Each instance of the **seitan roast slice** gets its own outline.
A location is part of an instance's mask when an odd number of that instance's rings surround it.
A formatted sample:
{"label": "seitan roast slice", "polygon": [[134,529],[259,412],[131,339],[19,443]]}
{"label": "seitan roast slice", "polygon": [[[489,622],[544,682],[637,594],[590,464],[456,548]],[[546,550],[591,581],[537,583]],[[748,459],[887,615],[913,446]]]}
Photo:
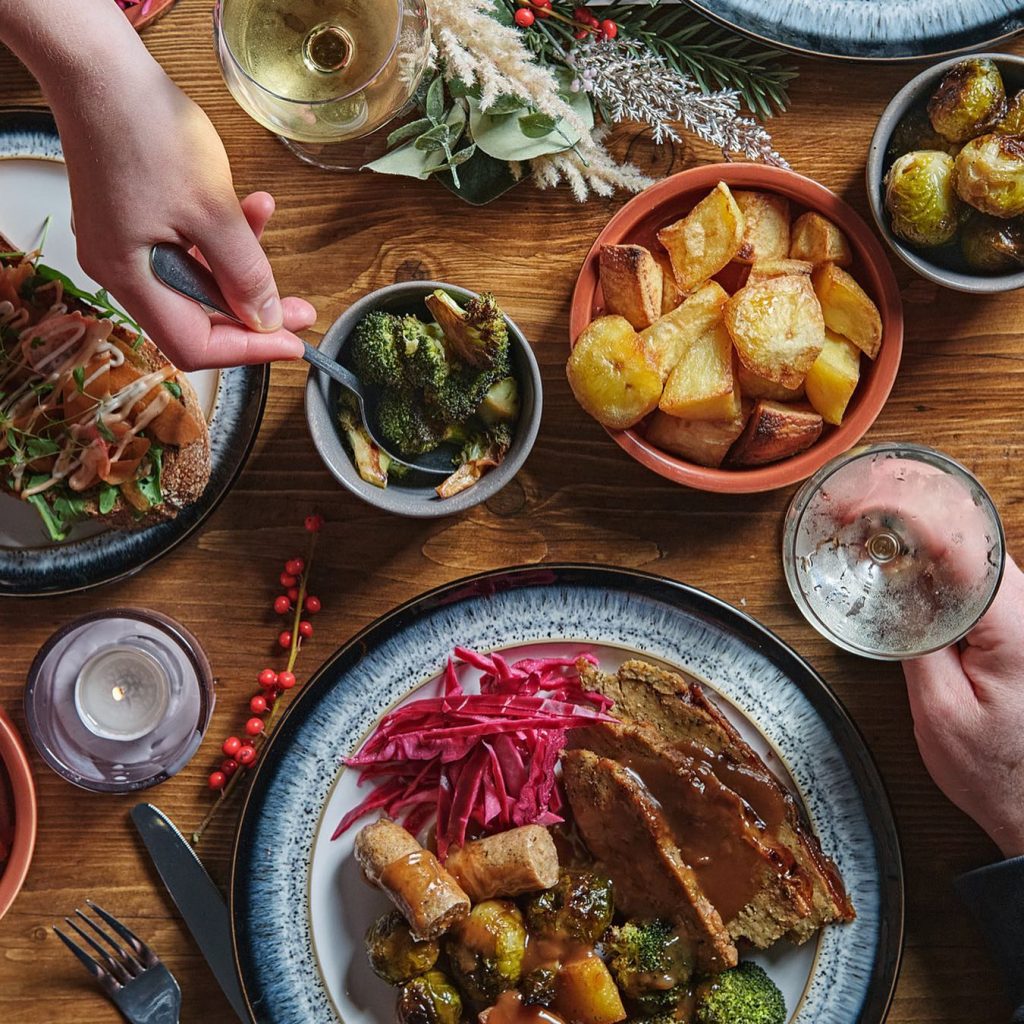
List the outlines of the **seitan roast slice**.
{"label": "seitan roast slice", "polygon": [[700,969],[714,974],[737,964],[737,951],[717,911],[703,893],[692,869],[684,862],[659,806],[631,771],[616,762],[587,750],[575,749],[562,754],[563,781],[576,825],[593,856],[614,881],[616,905],[630,916],[644,917],[669,916],[693,941]]}
{"label": "seitan roast slice", "polygon": [[614,699],[613,714],[622,719],[647,723],[658,732],[664,742],[685,751],[703,751],[724,783],[741,795],[752,807],[781,845],[790,851],[797,865],[809,881],[812,912],[795,925],[788,936],[799,943],[806,940],[827,922],[852,920],[856,915],[836,866],[824,853],[791,793],[784,787],[698,685],[679,675],[637,660],[624,663],[615,675],[601,673],[589,664],[581,663],[580,669],[586,685]]}
{"label": "seitan roast slice", "polygon": [[720,914],[733,941],[745,939],[761,949],[771,946],[810,914],[810,885],[804,873],[796,866],[792,854],[773,837],[747,803],[717,777],[709,763],[666,745],[654,727],[638,724],[598,724],[570,731],[568,745],[586,749],[625,766],[640,780],[660,806],[683,861],[692,867],[701,889]]}

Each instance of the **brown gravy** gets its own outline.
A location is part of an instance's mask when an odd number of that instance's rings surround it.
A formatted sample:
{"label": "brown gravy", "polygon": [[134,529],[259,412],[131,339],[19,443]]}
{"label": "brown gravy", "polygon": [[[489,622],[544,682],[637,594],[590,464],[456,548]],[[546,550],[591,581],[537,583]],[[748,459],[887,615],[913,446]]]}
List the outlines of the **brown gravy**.
{"label": "brown gravy", "polygon": [[520,992],[514,990],[508,990],[500,995],[496,1003],[486,1011],[486,1018],[482,1013],[481,1018],[487,1024],[564,1024],[561,1018],[542,1005],[528,1005],[523,1002]]}
{"label": "brown gravy", "polygon": [[451,876],[442,866],[434,854],[426,849],[418,849],[396,859],[386,866],[380,876],[380,885],[387,891],[395,894],[411,906],[415,907],[421,904],[428,906],[440,892],[449,892],[455,884]]}

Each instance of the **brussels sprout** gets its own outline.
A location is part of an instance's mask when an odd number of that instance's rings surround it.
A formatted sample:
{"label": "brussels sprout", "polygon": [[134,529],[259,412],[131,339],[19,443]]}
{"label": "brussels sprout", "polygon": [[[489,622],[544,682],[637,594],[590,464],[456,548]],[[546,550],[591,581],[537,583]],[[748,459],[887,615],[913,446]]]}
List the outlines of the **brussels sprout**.
{"label": "brussels sprout", "polygon": [[448,933],[445,947],[453,975],[462,992],[476,1008],[482,1008],[493,1004],[501,992],[516,986],[520,978],[527,937],[522,915],[514,903],[496,899],[482,902],[473,907],[469,915]]}
{"label": "brussels sprout", "polygon": [[413,979],[402,986],[396,1008],[398,1024],[459,1024],[462,1017],[462,1000],[458,991],[445,974],[439,971],[432,970],[427,973]]}
{"label": "brussels sprout", "polygon": [[534,1005],[549,1006],[554,1000],[556,995],[557,969],[550,967],[538,967],[522,977],[519,986],[524,1005]]}
{"label": "brussels sprout", "polygon": [[961,145],[948,141],[932,127],[927,114],[923,108],[919,107],[911,110],[900,120],[892,134],[887,150],[887,160],[891,162],[906,153],[919,150],[935,150],[945,152],[954,157],[959,150]]}
{"label": "brussels sprout", "polygon": [[1024,133],[1024,88],[1016,93],[1009,103],[1005,114],[995,127],[995,131],[1001,134],[1017,134]]}
{"label": "brussels sprout", "polygon": [[542,935],[565,936],[585,942],[596,942],[610,925],[613,912],[612,884],[609,879],[591,872],[563,870],[555,886],[531,897],[526,905],[526,917],[531,932]]}
{"label": "brussels sprout", "polygon": [[1009,218],[1024,214],[1024,135],[1013,134],[1003,135],[989,134],[973,140],[964,147],[956,158],[954,177],[956,191],[963,200],[980,211],[998,217]]}
{"label": "brussels sprout", "polygon": [[912,244],[923,246],[938,246],[950,241],[957,232],[959,203],[953,185],[954,159],[946,153],[925,150],[905,154],[892,165],[885,178],[885,205],[891,217],[891,226],[894,233]]}
{"label": "brussels sprout", "polygon": [[371,966],[375,973],[388,983],[398,985],[427,972],[435,966],[440,953],[439,944],[434,941],[421,941],[414,939],[403,915],[397,909],[381,916],[366,933],[364,943]]}
{"label": "brussels sprout", "polygon": [[995,274],[1012,272],[1024,266],[1024,224],[1019,220],[1011,220],[990,217],[973,211],[964,222],[960,237],[960,245],[965,260],[971,269],[980,273]]}
{"label": "brussels sprout", "polygon": [[1004,114],[1006,107],[1005,89],[999,70],[991,60],[972,58],[959,63],[948,71],[929,101],[927,109],[931,123],[935,130],[951,142],[964,142],[988,131]]}

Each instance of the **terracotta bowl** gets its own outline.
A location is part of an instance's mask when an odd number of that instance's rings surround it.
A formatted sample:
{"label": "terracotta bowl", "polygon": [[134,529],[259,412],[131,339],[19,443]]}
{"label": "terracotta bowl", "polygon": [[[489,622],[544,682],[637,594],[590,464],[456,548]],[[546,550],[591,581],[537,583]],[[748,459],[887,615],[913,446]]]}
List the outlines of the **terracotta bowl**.
{"label": "terracotta bowl", "polygon": [[[728,493],[768,492],[804,480],[832,458],[854,446],[872,425],[885,403],[895,379],[902,351],[903,317],[897,283],[883,247],[857,213],[829,189],[793,171],[752,163],[721,163],[689,169],[655,184],[622,207],[599,235],[584,262],[573,295],[570,314],[570,339],[573,344],[587,324],[604,311],[599,276],[599,255],[602,245],[631,243],[657,249],[656,232],[684,215],[721,180],[734,188],[770,191],[789,197],[794,217],[807,210],[816,210],[843,229],[854,251],[854,263],[849,269],[877,305],[882,317],[883,339],[877,360],[862,359],[861,379],[840,427],[826,426],[819,441],[806,451],[772,464],[751,468],[705,468],[659,449],[646,441],[642,425],[626,431],[608,431],[612,438],[635,459],[663,477],[696,489]],[[735,289],[735,278],[726,281],[727,291]],[[735,272],[728,266],[722,276]]]}
{"label": "terracotta bowl", "polygon": [[37,818],[35,789],[27,754],[13,723],[4,711],[0,708],[0,769],[8,776],[14,800],[15,830],[11,854],[0,876],[0,919],[4,916],[20,890],[27,874],[35,845]]}

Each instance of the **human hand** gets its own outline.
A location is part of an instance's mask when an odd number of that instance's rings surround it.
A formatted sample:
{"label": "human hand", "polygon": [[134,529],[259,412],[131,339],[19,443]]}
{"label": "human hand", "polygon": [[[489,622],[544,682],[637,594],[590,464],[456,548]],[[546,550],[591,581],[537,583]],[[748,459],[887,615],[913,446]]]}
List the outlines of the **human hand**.
{"label": "human hand", "polygon": [[1008,557],[1004,577],[990,609],[960,645],[903,663],[917,742],[927,770],[944,794],[988,833],[1006,857],[1024,855],[1024,664],[1020,651],[1021,624],[1024,620],[1024,574]]}
{"label": "human hand", "polygon": [[[317,311],[303,299],[279,297],[272,270],[258,239],[275,206],[267,193],[255,193],[240,204],[235,195],[226,153],[206,114],[183,94],[147,55],[137,64],[117,72],[108,69],[104,86],[89,93],[82,88],[49,90],[63,143],[71,187],[79,258],[84,270],[116,297],[172,362],[184,370],[300,358],[303,344],[292,332],[311,327]],[[149,251],[156,242],[169,242],[200,251],[232,308],[250,329],[210,318],[201,307],[164,287],[149,270]]]}

